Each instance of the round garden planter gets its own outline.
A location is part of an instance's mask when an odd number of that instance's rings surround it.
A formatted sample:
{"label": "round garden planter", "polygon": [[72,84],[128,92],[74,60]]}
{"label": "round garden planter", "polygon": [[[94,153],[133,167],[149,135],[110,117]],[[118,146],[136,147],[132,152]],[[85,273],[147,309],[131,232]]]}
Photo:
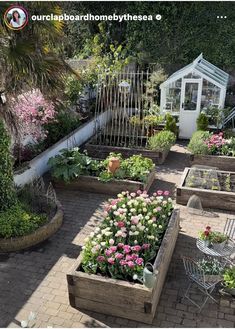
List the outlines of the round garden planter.
{"label": "round garden planter", "polygon": [[58,201],[56,202],[57,206],[56,212],[54,216],[49,222],[44,225],[40,227],[34,232],[24,236],[17,237],[5,239],[0,239],[0,253],[13,252],[23,250],[36,245],[46,240],[52,236],[60,227],[62,225],[63,219],[63,213],[61,205]]}

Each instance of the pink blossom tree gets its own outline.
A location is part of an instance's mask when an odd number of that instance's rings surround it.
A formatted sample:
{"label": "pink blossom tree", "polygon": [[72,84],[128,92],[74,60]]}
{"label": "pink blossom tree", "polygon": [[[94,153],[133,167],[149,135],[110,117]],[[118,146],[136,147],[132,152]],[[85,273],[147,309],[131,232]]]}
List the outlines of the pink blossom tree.
{"label": "pink blossom tree", "polygon": [[33,89],[33,90],[20,95],[12,101],[12,109],[18,120],[20,128],[20,134],[22,139],[26,138],[27,136],[31,136],[35,142],[42,140],[47,136],[47,131],[43,127],[44,125],[49,123],[55,121],[55,117],[56,113],[54,105],[51,101],[46,100],[42,94],[38,89]]}

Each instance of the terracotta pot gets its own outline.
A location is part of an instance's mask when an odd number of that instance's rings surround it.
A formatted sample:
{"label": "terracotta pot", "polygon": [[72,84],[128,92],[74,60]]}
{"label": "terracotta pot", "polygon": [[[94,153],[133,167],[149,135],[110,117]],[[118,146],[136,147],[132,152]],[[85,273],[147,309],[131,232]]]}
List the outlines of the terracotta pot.
{"label": "terracotta pot", "polygon": [[112,157],[114,158],[111,158],[108,164],[108,171],[114,174],[117,169],[119,169],[120,165],[120,160],[118,158]]}

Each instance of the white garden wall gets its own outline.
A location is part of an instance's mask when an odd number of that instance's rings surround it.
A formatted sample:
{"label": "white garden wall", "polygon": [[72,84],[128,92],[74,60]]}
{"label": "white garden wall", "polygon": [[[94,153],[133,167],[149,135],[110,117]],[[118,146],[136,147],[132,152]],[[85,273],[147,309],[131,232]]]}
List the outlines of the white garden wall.
{"label": "white garden wall", "polygon": [[95,133],[95,129],[98,129],[102,127],[109,121],[111,117],[111,111],[106,111],[95,119],[93,119],[87,123],[84,124],[68,135],[46,150],[36,157],[30,161],[29,166],[30,168],[24,171],[23,173],[14,175],[14,181],[17,186],[22,186],[26,184],[31,182],[35,177],[41,176],[50,169],[47,163],[50,158],[58,154],[61,149],[65,148],[69,148],[82,145],[85,142]]}

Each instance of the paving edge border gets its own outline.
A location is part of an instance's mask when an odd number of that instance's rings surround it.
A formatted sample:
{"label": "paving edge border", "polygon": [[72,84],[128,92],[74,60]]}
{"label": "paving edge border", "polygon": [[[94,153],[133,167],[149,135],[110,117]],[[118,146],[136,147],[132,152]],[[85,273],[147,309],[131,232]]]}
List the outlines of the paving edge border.
{"label": "paving edge border", "polygon": [[25,236],[13,238],[5,239],[0,239],[0,253],[14,252],[18,251],[23,250],[36,245],[46,240],[52,236],[61,226],[63,222],[63,212],[61,204],[57,201],[56,206],[57,204],[57,209],[55,214],[53,218],[46,224],[40,227],[34,232]]}

